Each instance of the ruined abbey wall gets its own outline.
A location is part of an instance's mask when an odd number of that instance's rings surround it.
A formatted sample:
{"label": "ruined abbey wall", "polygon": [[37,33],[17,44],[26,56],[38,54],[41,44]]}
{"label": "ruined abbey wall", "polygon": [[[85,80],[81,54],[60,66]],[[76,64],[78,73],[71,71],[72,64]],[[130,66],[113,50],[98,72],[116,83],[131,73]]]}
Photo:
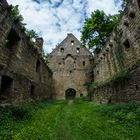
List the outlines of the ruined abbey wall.
{"label": "ruined abbey wall", "polygon": [[28,101],[36,99],[46,99],[51,98],[52,77],[52,73],[51,71],[45,63],[42,57],[42,51],[43,39],[41,38],[37,38],[36,43],[32,43],[26,35],[25,32],[25,28],[24,28],[20,25],[18,20],[11,14],[11,6],[8,6],[8,5],[5,0],[1,0],[3,1],[0,1],[0,102],[15,102]]}
{"label": "ruined abbey wall", "polygon": [[53,73],[53,97],[56,99],[63,99],[67,98],[66,93],[67,95],[67,91],[69,91],[71,89],[75,90],[76,94],[75,97],[86,96],[87,96],[87,88],[86,84],[92,81],[92,74],[93,58],[92,54],[86,48],[82,47],[80,41],[72,34],[68,34],[66,38],[57,46],[49,56],[48,61],[49,61],[48,65],[52,71]]}
{"label": "ruined abbey wall", "polygon": [[96,53],[94,57],[95,62],[94,63],[94,82],[89,91],[92,99],[97,101],[100,102],[116,102],[125,101],[136,100],[140,100],[140,5],[138,0],[130,0],[124,12],[121,20],[116,28],[112,33],[111,37],[110,37],[105,46],[101,51],[97,49]]}
{"label": "ruined abbey wall", "polygon": [[[75,93],[74,97],[85,96],[89,94],[91,99],[101,103],[132,101],[140,101],[140,4],[139,0],[130,0],[117,27],[113,31],[105,46],[101,50],[97,49],[95,50],[94,61],[91,53],[85,48],[81,47],[81,44],[73,34],[68,34],[66,38],[57,46],[49,56],[48,61],[48,67],[43,59],[42,54],[43,38],[37,38],[35,43],[31,42],[25,33],[25,28],[21,26],[18,20],[11,14],[11,6],[9,6],[5,0],[1,0],[0,3],[0,103],[8,103],[28,101],[40,99],[48,99],[52,98],[59,99],[65,99],[67,94]],[[92,85],[87,84],[93,82]],[[88,85],[88,91],[87,92],[87,85]]]}

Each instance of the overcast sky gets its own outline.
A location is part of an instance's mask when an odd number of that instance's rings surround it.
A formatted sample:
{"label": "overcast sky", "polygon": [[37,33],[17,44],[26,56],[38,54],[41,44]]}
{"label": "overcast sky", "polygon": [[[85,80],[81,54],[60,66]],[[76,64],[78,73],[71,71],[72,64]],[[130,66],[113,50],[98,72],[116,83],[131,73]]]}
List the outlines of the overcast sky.
{"label": "overcast sky", "polygon": [[44,51],[50,53],[55,46],[63,40],[67,35],[67,33],[72,33],[80,40],[81,33],[80,32],[83,26],[84,22],[87,17],[89,17],[91,12],[97,9],[103,10],[108,14],[115,14],[120,8],[121,3],[120,1],[122,0],[8,0],[8,3],[14,5],[19,5],[19,8],[20,12],[24,18],[24,24],[25,22],[27,24],[26,28],[30,29],[34,29],[39,35],[40,36],[44,38]]}

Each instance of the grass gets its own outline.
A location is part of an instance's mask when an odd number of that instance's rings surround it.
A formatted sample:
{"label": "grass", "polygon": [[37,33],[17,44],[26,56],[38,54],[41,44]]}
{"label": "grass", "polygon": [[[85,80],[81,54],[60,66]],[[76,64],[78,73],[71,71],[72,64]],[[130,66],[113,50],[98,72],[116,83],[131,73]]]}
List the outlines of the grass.
{"label": "grass", "polygon": [[71,103],[62,100],[58,101],[38,102],[16,106],[4,108],[0,108],[0,140],[140,140],[140,104],[136,103],[127,103],[104,105],[99,105],[93,102],[89,102],[84,98],[80,98],[82,99],[77,99]]}

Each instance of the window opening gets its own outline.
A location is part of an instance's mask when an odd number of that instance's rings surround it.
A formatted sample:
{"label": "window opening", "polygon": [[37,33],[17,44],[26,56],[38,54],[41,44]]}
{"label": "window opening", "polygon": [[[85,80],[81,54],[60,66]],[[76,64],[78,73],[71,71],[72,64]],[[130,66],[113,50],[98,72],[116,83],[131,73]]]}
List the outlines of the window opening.
{"label": "window opening", "polygon": [[36,72],[40,72],[41,63],[39,59],[37,59],[36,66]]}
{"label": "window opening", "polygon": [[130,48],[130,44],[128,40],[129,39],[126,39],[123,44],[125,47],[126,48]]}
{"label": "window opening", "polygon": [[71,43],[72,47],[74,44],[74,40],[72,40]]}
{"label": "window opening", "polygon": [[12,91],[13,79],[11,77],[7,76],[2,76],[1,83],[1,87],[0,94],[5,95],[10,95],[11,91]]}
{"label": "window opening", "polygon": [[80,48],[77,48],[77,53],[80,53]]}
{"label": "window opening", "polygon": [[85,66],[85,61],[83,61],[83,66]]}
{"label": "window opening", "polygon": [[61,53],[64,53],[64,48],[61,48]]}
{"label": "window opening", "polygon": [[20,39],[20,38],[14,29],[12,28],[10,31],[6,40],[6,47],[11,48],[17,44]]}
{"label": "window opening", "polygon": [[83,94],[81,92],[80,97],[83,97]]}
{"label": "window opening", "polygon": [[34,85],[31,85],[31,89],[30,94],[32,97],[34,95],[35,87]]}

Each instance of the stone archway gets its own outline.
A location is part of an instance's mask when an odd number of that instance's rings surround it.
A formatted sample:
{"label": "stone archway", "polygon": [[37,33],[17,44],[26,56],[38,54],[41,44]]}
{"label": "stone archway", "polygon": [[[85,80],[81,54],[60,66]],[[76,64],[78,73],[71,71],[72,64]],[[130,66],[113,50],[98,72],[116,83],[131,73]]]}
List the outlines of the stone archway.
{"label": "stone archway", "polygon": [[76,96],[76,90],[72,88],[70,88],[65,91],[65,96],[66,100],[73,100]]}

